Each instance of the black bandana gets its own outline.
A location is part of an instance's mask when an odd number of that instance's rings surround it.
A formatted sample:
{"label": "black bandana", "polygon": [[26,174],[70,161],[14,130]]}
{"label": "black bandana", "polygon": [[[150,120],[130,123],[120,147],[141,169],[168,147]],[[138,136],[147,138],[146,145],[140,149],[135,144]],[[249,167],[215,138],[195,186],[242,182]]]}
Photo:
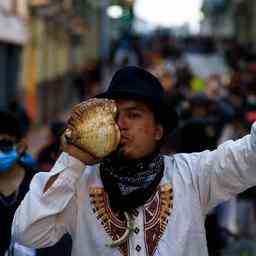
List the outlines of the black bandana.
{"label": "black bandana", "polygon": [[113,155],[103,160],[100,166],[100,173],[103,184],[108,194],[111,206],[115,210],[128,211],[136,208],[140,206],[148,200],[152,195],[155,191],[163,175],[164,168],[164,164],[163,157],[155,153],[150,156],[138,161],[126,161],[119,159]]}

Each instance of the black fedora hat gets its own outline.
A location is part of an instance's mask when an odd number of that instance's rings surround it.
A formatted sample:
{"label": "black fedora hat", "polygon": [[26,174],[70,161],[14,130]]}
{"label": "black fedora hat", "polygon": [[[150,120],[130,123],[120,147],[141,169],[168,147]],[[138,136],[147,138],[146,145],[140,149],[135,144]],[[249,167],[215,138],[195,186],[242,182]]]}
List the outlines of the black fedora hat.
{"label": "black fedora hat", "polygon": [[161,84],[157,78],[152,74],[145,70],[141,68],[133,66],[127,66],[120,69],[114,74],[109,86],[107,90],[103,93],[95,97],[102,98],[117,99],[121,98],[132,99],[140,100],[146,103],[153,111],[157,120],[163,125],[166,134],[170,133],[177,127],[178,123],[178,117],[177,112],[170,108],[165,100],[165,93],[163,88]]}

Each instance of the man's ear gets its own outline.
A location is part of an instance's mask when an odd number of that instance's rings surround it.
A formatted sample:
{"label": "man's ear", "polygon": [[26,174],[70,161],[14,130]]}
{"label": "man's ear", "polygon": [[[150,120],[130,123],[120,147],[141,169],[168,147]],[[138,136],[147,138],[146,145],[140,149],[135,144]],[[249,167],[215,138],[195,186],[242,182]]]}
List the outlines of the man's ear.
{"label": "man's ear", "polygon": [[17,145],[17,153],[20,155],[24,153],[27,149],[27,143],[26,138],[22,138],[18,144]]}
{"label": "man's ear", "polygon": [[158,123],[160,124],[157,124],[155,138],[158,142],[159,141],[162,139],[164,133],[164,129],[162,125],[163,124]]}

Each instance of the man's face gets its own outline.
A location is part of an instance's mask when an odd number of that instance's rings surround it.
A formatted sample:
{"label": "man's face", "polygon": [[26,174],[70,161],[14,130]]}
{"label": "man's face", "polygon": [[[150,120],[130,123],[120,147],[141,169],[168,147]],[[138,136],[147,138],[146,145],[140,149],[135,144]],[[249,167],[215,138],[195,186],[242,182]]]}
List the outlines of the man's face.
{"label": "man's face", "polygon": [[119,153],[125,158],[130,159],[138,159],[147,155],[153,152],[155,148],[158,141],[162,138],[163,134],[163,129],[162,125],[156,122],[152,110],[144,103],[140,101],[134,100],[123,100],[116,100],[117,105],[118,109],[118,115],[116,121],[120,129],[121,134],[121,138],[120,145],[118,149]]}

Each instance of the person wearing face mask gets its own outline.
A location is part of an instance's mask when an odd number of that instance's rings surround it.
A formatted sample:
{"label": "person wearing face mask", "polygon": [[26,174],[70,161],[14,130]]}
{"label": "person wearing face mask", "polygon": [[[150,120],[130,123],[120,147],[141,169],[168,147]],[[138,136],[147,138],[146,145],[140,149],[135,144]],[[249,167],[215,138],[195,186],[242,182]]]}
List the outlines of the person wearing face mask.
{"label": "person wearing face mask", "polygon": [[[92,99],[78,105],[69,119],[64,137],[68,141],[63,143],[63,151],[50,172],[41,172],[34,177],[29,191],[17,210],[13,222],[13,236],[19,243],[36,248],[49,246],[55,243],[66,233],[70,233],[73,239],[72,256],[202,256],[208,255],[204,223],[207,213],[218,204],[256,184],[256,124],[252,125],[251,133],[236,141],[228,141],[212,151],[207,150],[197,153],[183,153],[168,155],[160,154],[160,148],[166,135],[175,131],[178,123],[177,113],[164,102],[164,91],[158,79],[146,70],[136,67],[124,67],[115,73],[106,92],[99,96],[104,99],[112,99],[116,104],[117,114],[113,122],[100,126],[106,115],[97,116],[100,111],[95,106],[107,107],[97,99]],[[84,149],[70,140],[74,134],[72,128],[80,121],[83,109],[88,115],[73,137],[78,138],[87,121],[89,128],[84,138],[97,138],[108,130],[110,124],[120,131],[120,144],[108,155],[96,155],[93,149],[103,147],[101,143],[92,143],[90,148]],[[95,126],[99,126],[94,137],[91,132]],[[91,116],[99,118],[89,120]]]}
{"label": "person wearing face mask", "polygon": [[24,197],[29,188],[30,182],[35,172],[36,164],[32,157],[26,152],[26,144],[21,131],[20,125],[16,117],[10,112],[4,111],[0,111],[0,121],[1,119],[0,128],[0,256],[3,256],[10,247],[11,239],[11,225],[15,211]]}

